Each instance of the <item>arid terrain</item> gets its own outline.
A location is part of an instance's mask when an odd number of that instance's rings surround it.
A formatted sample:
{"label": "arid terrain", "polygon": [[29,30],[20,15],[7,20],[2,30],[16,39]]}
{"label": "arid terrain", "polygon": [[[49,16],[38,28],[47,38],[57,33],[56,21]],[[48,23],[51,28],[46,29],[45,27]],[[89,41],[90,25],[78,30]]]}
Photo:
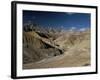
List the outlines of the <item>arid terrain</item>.
{"label": "arid terrain", "polygon": [[38,27],[34,29],[34,26],[37,26],[35,25],[28,25],[28,29],[27,27],[24,27],[23,34],[23,69],[29,69],[50,68],[67,67],[72,67],[89,66],[90,64],[90,60],[91,62],[90,55],[90,41],[90,31],[89,29],[82,31],[58,31],[51,29],[47,30],[43,29],[38,29]]}

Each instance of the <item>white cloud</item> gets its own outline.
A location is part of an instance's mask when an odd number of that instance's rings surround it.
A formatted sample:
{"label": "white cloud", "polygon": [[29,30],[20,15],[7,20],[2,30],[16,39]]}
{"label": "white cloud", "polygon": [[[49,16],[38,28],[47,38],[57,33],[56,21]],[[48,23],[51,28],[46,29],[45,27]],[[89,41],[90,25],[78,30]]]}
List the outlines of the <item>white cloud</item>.
{"label": "white cloud", "polygon": [[80,28],[79,31],[85,31],[87,29],[85,28]]}
{"label": "white cloud", "polygon": [[71,31],[77,30],[76,29],[76,27],[72,27],[68,30]]}
{"label": "white cloud", "polygon": [[76,29],[76,27],[72,27],[69,29],[74,30]]}
{"label": "white cloud", "polygon": [[68,12],[65,14],[72,15],[76,13]]}

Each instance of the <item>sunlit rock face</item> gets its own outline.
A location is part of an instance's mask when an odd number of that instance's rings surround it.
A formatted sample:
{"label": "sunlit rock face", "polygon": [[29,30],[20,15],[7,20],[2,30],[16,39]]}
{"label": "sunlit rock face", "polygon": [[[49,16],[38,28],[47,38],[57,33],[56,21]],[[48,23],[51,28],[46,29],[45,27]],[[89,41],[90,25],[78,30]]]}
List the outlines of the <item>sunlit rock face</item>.
{"label": "sunlit rock face", "polygon": [[33,31],[29,31],[31,32],[24,32],[23,35],[23,63],[25,63],[36,62],[46,58],[54,57],[62,54],[62,50],[61,50],[57,48],[51,44],[49,44],[42,40],[42,37],[38,35],[39,34]]}

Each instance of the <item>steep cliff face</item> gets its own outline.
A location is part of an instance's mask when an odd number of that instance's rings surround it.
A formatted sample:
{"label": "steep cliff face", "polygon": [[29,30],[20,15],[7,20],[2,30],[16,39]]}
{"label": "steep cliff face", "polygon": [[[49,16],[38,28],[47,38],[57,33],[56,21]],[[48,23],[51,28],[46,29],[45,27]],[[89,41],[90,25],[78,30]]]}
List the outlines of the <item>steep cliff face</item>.
{"label": "steep cliff face", "polygon": [[49,44],[42,40],[42,37],[38,35],[39,34],[33,31],[29,31],[31,32],[23,32],[23,63],[26,64],[24,63],[36,62],[46,58],[52,57],[62,54],[61,50],[56,48],[56,47],[53,46]]}

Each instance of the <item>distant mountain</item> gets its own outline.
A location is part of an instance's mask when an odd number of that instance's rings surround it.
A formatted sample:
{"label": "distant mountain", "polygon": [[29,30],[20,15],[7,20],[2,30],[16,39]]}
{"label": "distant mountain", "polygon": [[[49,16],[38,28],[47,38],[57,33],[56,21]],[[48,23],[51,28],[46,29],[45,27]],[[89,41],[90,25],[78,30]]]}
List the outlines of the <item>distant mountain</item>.
{"label": "distant mountain", "polygon": [[67,47],[71,48],[69,47],[73,46],[77,44],[81,44],[80,43],[85,40],[90,39],[90,32],[87,30],[83,32],[77,31],[79,32],[69,32],[71,31],[63,33],[62,36],[58,37],[54,42],[59,45],[59,46],[63,48],[65,45],[65,49]]}

